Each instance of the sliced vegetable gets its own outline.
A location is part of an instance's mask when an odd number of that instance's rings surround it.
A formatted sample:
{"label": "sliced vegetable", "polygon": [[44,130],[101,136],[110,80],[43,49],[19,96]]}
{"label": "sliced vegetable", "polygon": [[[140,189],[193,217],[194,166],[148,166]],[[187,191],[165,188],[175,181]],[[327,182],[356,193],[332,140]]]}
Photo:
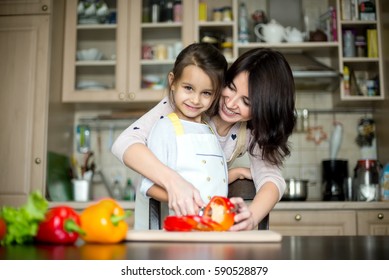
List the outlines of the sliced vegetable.
{"label": "sliced vegetable", "polygon": [[164,229],[167,231],[225,231],[229,229],[234,223],[234,218],[236,209],[233,203],[227,198],[218,196],[214,196],[205,208],[203,216],[196,215],[176,216],[169,216],[165,218],[164,223]]}
{"label": "sliced vegetable", "polygon": [[73,244],[78,239],[80,234],[84,234],[84,232],[79,225],[81,225],[80,218],[77,212],[70,207],[66,206],[58,206],[51,209],[47,212],[45,216],[45,220],[40,223],[36,237],[35,237],[37,241],[50,243],[63,244]]}
{"label": "sliced vegetable", "polygon": [[5,237],[7,231],[7,227],[5,222],[4,219],[0,218],[0,241],[4,239],[3,238]]}
{"label": "sliced vegetable", "polygon": [[234,223],[235,212],[236,210],[235,206],[228,198],[219,196],[214,196],[211,200],[207,205],[204,211],[204,216],[209,217],[214,221],[221,225],[222,230],[228,230]]}
{"label": "sliced vegetable", "polygon": [[86,208],[80,215],[82,229],[86,232],[80,237],[87,242],[102,243],[117,243],[122,241],[125,239],[128,229],[128,225],[125,219],[132,213],[129,211],[125,212],[121,206],[114,200],[110,198],[105,198]]}
{"label": "sliced vegetable", "polygon": [[45,216],[48,206],[48,202],[42,196],[39,191],[35,191],[29,195],[27,203],[23,206],[19,208],[8,206],[3,206],[0,212],[0,217],[5,221],[7,228],[6,236],[0,241],[2,245],[17,244],[21,244],[28,243],[33,241],[38,229],[38,224],[44,220]]}

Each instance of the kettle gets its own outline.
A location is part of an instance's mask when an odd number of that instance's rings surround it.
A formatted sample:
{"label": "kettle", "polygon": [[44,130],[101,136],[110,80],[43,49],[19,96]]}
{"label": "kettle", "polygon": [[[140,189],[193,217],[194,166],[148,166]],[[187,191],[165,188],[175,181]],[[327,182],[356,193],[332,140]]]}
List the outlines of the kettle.
{"label": "kettle", "polygon": [[355,200],[360,201],[378,201],[380,192],[379,185],[379,179],[380,173],[382,168],[380,164],[377,160],[367,159],[359,159],[354,170],[353,190],[355,194]]}
{"label": "kettle", "polygon": [[254,32],[257,37],[262,40],[269,43],[279,43],[283,41],[285,37],[285,28],[277,22],[275,20],[271,20],[270,22],[266,24],[262,23],[258,24],[254,27]]}
{"label": "kettle", "polygon": [[295,43],[304,41],[304,39],[306,35],[306,33],[302,32],[296,28],[294,27],[289,26],[285,28],[285,34],[284,36],[286,41],[288,42]]}

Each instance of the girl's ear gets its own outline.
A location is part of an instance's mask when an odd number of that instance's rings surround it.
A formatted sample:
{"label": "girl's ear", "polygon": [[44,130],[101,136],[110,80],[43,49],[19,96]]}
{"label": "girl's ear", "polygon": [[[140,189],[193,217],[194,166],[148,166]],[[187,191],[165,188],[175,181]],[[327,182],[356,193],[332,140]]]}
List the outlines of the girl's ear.
{"label": "girl's ear", "polygon": [[169,72],[168,77],[169,87],[174,90],[173,88],[174,86],[174,76],[173,72]]}

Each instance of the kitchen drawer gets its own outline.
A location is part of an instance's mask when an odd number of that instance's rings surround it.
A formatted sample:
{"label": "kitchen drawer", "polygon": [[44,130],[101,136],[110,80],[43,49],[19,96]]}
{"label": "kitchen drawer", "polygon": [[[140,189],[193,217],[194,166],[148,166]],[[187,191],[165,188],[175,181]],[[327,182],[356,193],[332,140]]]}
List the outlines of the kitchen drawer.
{"label": "kitchen drawer", "polygon": [[284,235],[289,236],[305,236],[309,235],[320,236],[329,235],[327,236],[342,235],[356,235],[356,211],[343,211],[322,210],[318,211],[314,210],[294,211],[288,210],[273,210],[270,214],[270,229],[279,232]]}
{"label": "kitchen drawer", "polygon": [[357,231],[358,235],[389,235],[389,210],[365,210],[361,211],[357,211]]}

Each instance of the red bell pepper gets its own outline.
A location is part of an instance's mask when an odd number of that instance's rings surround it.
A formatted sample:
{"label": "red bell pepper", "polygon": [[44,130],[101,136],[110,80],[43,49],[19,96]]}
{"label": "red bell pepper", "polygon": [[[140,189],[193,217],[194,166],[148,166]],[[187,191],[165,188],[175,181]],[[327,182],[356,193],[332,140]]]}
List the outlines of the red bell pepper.
{"label": "red bell pepper", "polygon": [[59,206],[51,209],[47,211],[44,221],[39,224],[38,229],[37,235],[34,237],[37,241],[50,243],[63,244],[73,244],[84,231],[81,228],[80,218],[77,212],[70,207],[66,206]]}
{"label": "red bell pepper", "polygon": [[174,216],[168,216],[164,221],[164,229],[167,231],[225,231],[229,229],[234,223],[234,218],[236,209],[234,204],[227,198],[218,196],[214,196],[211,200],[207,205],[202,216],[198,215]]}
{"label": "red bell pepper", "polygon": [[0,241],[5,237],[7,230],[7,226],[5,221],[0,216]]}

